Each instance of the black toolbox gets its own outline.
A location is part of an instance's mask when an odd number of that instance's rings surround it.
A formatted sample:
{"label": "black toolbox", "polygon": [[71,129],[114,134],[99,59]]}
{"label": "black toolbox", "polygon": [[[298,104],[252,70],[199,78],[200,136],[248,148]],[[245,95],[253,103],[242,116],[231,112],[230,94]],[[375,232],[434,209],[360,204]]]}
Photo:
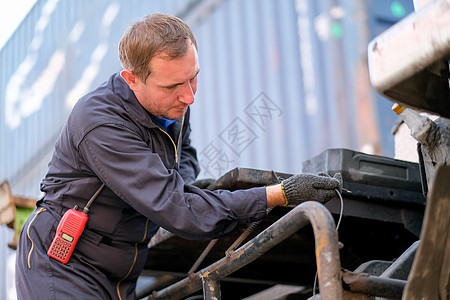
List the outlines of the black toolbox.
{"label": "black toolbox", "polygon": [[355,198],[362,200],[389,201],[398,202],[398,204],[412,204],[425,205],[426,199],[423,193],[420,174],[419,164],[387,157],[367,154],[347,149],[340,148],[338,149],[329,149],[310,159],[303,162],[302,172],[307,173],[316,173],[323,172],[332,176],[338,172],[342,174],[343,180],[343,196]]}

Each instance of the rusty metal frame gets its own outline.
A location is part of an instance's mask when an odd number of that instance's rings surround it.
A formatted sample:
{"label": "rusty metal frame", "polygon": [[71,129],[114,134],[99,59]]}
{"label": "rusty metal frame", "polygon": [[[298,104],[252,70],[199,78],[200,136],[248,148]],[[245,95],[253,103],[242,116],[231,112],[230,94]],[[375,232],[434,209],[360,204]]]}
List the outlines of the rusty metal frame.
{"label": "rusty metal frame", "polygon": [[374,296],[392,299],[401,299],[404,289],[406,285],[406,281],[398,279],[390,278],[385,278],[362,273],[356,273],[345,271],[343,271],[342,276],[344,282],[346,286],[346,290],[348,289],[351,293],[358,294]]}
{"label": "rusty metal frame", "polygon": [[159,299],[180,299],[203,288],[205,299],[220,299],[220,288],[219,281],[230,274],[250,263],[306,225],[310,222],[314,231],[316,251],[316,261],[318,270],[319,286],[321,299],[329,299],[338,300],[343,299],[343,293],[338,245],[338,239],[334,221],[330,213],[323,204],[311,201],[300,204],[265,230],[232,253],[229,257],[225,257],[211,265],[160,291],[153,293],[148,299],[154,300]]}

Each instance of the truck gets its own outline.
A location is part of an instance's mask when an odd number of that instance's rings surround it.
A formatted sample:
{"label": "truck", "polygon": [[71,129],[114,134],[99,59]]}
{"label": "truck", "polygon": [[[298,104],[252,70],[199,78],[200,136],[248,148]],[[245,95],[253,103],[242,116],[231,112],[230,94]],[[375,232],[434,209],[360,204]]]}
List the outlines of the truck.
{"label": "truck", "polygon": [[[344,184],[342,195],[323,205],[308,201],[296,207],[275,208],[261,224],[252,224],[225,238],[198,244],[184,241],[169,233],[157,232],[149,248],[148,273],[158,279],[139,292],[141,297],[150,295],[148,299],[188,299],[345,299],[448,299],[450,295],[450,169],[450,98],[449,77],[450,39],[450,1],[414,1],[415,12],[372,40],[368,47],[369,72],[372,85],[381,95],[395,103],[393,110],[401,116],[417,146],[406,151],[416,152],[419,162],[414,162],[367,154],[347,149],[329,149],[303,163],[303,172],[325,172],[331,175],[339,171],[343,176]],[[238,168],[229,172],[207,187],[213,189],[220,188],[237,189],[274,183],[290,175],[260,170]]]}
{"label": "truck", "polygon": [[[261,222],[241,225],[230,235],[213,241],[188,241],[161,229],[150,241],[147,262],[136,289],[139,299],[413,299],[448,299],[450,294],[450,169],[448,165],[450,145],[450,101],[449,77],[450,39],[450,0],[434,1],[415,1],[416,12],[396,24],[374,39],[368,46],[368,59],[372,85],[382,95],[402,107],[399,126],[410,132],[407,114],[422,122],[414,125],[412,146],[406,150],[417,155],[417,162],[396,158],[374,155],[343,148],[329,149],[303,162],[302,172],[342,173],[344,182],[342,193],[323,205],[313,201],[296,206],[276,207]],[[198,182],[205,188],[233,190],[272,184],[292,175],[272,170],[234,168],[213,181]],[[18,234],[25,219],[34,207],[35,199],[28,199],[12,195],[6,181],[0,187],[0,222],[15,230],[15,235],[9,246],[14,249],[17,245]],[[397,138],[404,144],[406,138],[398,134]]]}

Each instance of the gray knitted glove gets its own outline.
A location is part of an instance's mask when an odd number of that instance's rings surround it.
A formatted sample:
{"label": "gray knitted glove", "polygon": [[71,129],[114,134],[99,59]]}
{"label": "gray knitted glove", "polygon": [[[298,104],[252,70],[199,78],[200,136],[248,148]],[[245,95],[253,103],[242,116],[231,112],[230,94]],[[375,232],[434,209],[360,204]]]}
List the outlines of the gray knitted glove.
{"label": "gray knitted glove", "polygon": [[282,181],[281,185],[287,202],[287,204],[299,204],[306,201],[317,201],[323,203],[327,202],[337,195],[335,189],[341,192],[343,183],[341,174],[337,173],[332,177],[324,173],[315,174],[301,173],[290,177]]}

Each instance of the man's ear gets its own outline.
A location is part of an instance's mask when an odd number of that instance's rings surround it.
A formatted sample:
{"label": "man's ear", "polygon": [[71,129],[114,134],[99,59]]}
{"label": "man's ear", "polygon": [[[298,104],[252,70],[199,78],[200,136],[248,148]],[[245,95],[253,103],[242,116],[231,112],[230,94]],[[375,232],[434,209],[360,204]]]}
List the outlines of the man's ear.
{"label": "man's ear", "polygon": [[134,73],[130,70],[129,69],[125,69],[120,72],[121,77],[126,81],[130,88],[131,89],[134,91],[137,89],[138,79]]}

